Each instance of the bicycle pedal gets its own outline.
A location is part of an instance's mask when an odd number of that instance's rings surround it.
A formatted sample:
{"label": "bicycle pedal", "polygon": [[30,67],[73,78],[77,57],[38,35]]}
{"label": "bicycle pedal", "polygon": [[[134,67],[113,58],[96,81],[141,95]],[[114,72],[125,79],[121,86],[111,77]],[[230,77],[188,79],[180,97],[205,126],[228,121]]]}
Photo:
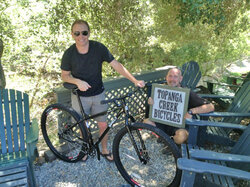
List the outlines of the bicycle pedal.
{"label": "bicycle pedal", "polygon": [[95,157],[96,155],[96,151],[92,151],[88,153],[90,155],[88,156]]}

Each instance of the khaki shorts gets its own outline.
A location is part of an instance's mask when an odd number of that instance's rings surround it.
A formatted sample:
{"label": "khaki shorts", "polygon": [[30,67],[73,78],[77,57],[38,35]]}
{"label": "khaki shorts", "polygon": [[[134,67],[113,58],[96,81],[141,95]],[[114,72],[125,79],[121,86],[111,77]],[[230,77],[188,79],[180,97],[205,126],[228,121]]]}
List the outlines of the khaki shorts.
{"label": "khaki shorts", "polygon": [[[80,99],[83,106],[84,112],[89,115],[93,115],[107,110],[108,109],[108,105],[106,104],[102,104],[99,102],[105,99],[105,92],[102,92],[102,93],[95,96],[86,97],[80,96]],[[71,100],[73,109],[76,110],[81,116],[80,107],[78,103],[77,96],[72,93],[71,94]],[[107,116],[108,115],[101,115],[103,116],[99,116],[95,118],[94,119],[98,122],[106,122]]]}

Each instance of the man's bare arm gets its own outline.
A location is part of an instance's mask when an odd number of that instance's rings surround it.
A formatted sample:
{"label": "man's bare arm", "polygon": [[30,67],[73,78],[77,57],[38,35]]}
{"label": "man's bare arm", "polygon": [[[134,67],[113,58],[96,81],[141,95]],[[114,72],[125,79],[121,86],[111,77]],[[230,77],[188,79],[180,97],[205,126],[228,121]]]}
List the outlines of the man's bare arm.
{"label": "man's bare arm", "polygon": [[214,111],[214,105],[210,103],[209,104],[205,104],[198,107],[196,107],[189,110],[191,110],[193,114],[197,114],[206,113]]}
{"label": "man's bare arm", "polygon": [[144,81],[142,80],[138,80],[125,68],[122,64],[115,60],[113,60],[110,64],[112,67],[114,69],[120,74],[124,76],[124,77],[128,79],[136,85],[134,86],[144,87],[145,85]]}
{"label": "man's bare arm", "polygon": [[[189,109],[192,111],[192,114],[197,114],[206,113],[214,111],[214,105],[210,103],[211,104],[205,104],[198,107],[193,108]],[[185,116],[185,118],[193,118],[191,117],[193,116],[188,113],[186,113]]]}

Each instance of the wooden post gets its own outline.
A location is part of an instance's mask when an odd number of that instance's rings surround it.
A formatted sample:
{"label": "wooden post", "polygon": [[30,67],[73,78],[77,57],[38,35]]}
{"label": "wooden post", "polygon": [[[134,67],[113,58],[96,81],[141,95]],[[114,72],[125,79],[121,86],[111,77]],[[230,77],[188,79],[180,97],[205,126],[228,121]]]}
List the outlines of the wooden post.
{"label": "wooden post", "polygon": [[3,53],[3,49],[4,45],[3,47],[3,42],[0,38],[0,89],[4,89],[6,84],[5,79],[4,73],[1,62],[1,58]]}

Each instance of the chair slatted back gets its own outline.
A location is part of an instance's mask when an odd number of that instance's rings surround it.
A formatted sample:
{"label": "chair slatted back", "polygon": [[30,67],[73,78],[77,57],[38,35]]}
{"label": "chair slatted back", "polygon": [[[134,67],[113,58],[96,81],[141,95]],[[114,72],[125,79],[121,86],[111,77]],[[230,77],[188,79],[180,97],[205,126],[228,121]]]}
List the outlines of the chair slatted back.
{"label": "chair slatted back", "polygon": [[250,125],[248,125],[248,126],[244,131],[242,135],[241,135],[239,139],[234,146],[231,152],[231,153],[236,154],[245,155],[250,156]]}
{"label": "chair slatted back", "polygon": [[[237,92],[235,95],[234,99],[227,111],[230,112],[246,113],[250,112],[250,81],[246,81],[242,86]],[[240,123],[240,121],[244,118],[240,117],[234,117],[230,118],[226,117],[228,118],[223,119],[223,122],[234,123]]]}
{"label": "chair slatted back", "polygon": [[1,101],[0,110],[0,138],[1,142],[0,147],[0,154],[4,154],[22,151],[25,151],[26,148],[25,141],[30,126],[29,107],[29,100],[28,95],[19,91],[13,90],[4,89],[0,91],[0,97]]}
{"label": "chair slatted back", "polygon": [[[241,135],[239,139],[234,146],[231,151],[232,154],[236,154],[250,156],[250,125],[248,125],[248,126],[244,131],[242,135]],[[235,162],[237,163],[229,163],[230,166],[236,168],[248,171],[250,171],[250,164]]]}
{"label": "chair slatted back", "polygon": [[192,90],[194,90],[196,87],[198,83],[201,78],[201,72],[198,63],[194,61],[190,61],[182,65],[181,69],[183,77],[183,79],[180,86],[190,88]]}
{"label": "chair slatted back", "polygon": [[242,85],[248,81],[250,81],[250,71],[249,71],[243,81]]}

